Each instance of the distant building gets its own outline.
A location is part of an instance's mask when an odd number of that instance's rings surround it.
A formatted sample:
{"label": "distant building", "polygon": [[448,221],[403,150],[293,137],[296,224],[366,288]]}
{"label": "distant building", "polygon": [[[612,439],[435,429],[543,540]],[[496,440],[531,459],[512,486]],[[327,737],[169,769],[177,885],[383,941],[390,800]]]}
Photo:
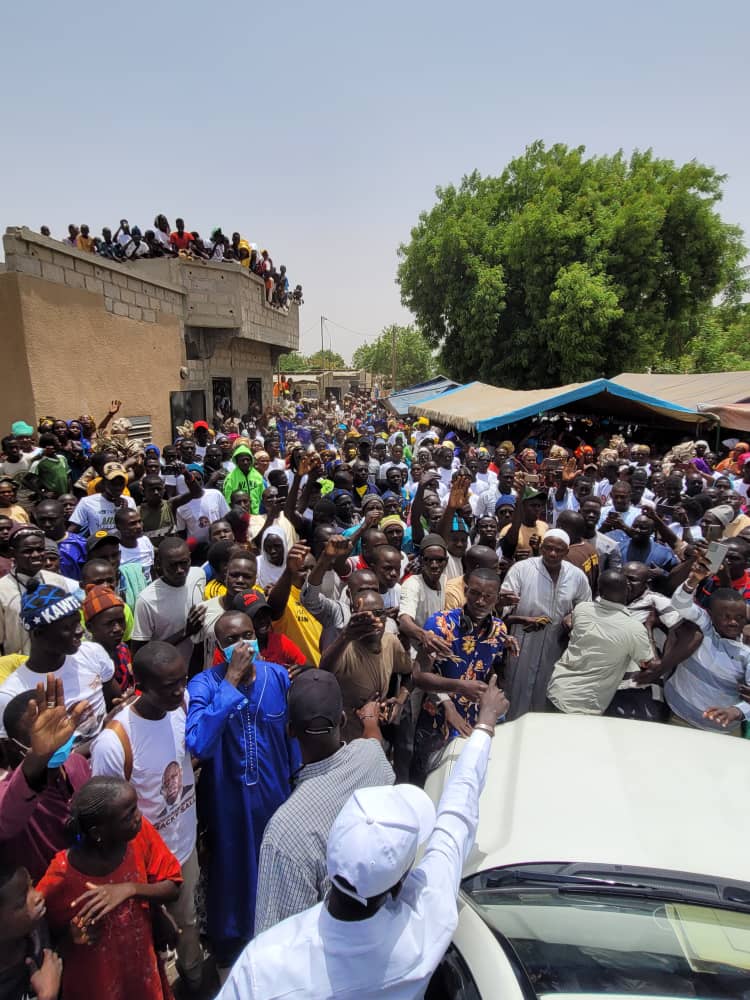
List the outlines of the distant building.
{"label": "distant building", "polygon": [[35,426],[41,415],[71,418],[87,412],[101,419],[113,398],[123,399],[122,411],[142,433],[160,445],[173,437],[175,427],[187,419],[213,421],[217,405],[244,413],[253,401],[262,407],[272,404],[272,381],[281,355],[299,348],[299,313],[294,303],[286,313],[267,305],[262,280],[238,265],[168,258],[118,263],[70,247],[25,228],[10,227],[4,236],[5,264],[0,266],[0,324],[6,377],[0,401],[0,432],[8,433],[12,421],[22,419]]}
{"label": "distant building", "polygon": [[345,394],[372,390],[372,375],[364,370],[351,370],[333,369],[329,370],[309,369],[310,370],[287,373],[283,376],[289,384],[289,390],[292,395],[298,391],[303,399],[325,401],[331,394],[340,401]]}

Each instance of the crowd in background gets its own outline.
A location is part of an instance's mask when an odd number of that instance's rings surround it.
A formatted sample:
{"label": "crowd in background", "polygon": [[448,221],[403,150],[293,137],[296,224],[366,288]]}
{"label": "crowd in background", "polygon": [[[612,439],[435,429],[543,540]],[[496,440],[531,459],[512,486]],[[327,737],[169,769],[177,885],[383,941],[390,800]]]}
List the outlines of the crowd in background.
{"label": "crowd in background", "polygon": [[[302,285],[297,285],[291,292],[286,266],[282,265],[277,269],[267,250],[243,238],[239,232],[233,232],[231,238],[225,235],[220,227],[215,228],[208,239],[203,239],[197,231],[187,230],[183,219],[177,218],[173,231],[165,215],[157,214],[152,227],[143,232],[138,225],[131,226],[127,219],[122,219],[114,234],[110,228],[104,227],[100,237],[92,236],[88,224],[69,224],[67,236],[61,240],[66,245],[79,250],[96,254],[109,260],[122,262],[152,258],[177,257],[238,265],[259,276],[264,282],[267,302],[278,309],[287,310],[290,300],[302,305]],[[41,226],[41,235],[51,237],[49,227]]]}
{"label": "crowd in background", "polygon": [[[116,399],[105,416],[16,421],[0,444],[0,724],[5,772],[0,784],[0,934],[8,957],[0,965],[0,984],[43,998],[126,997],[212,996],[229,975],[222,996],[334,995],[335,964],[316,961],[330,944],[319,910],[344,930],[376,917],[390,890],[408,878],[416,846],[431,834],[416,818],[426,777],[455,737],[467,741],[450,801],[429,823],[451,831],[458,855],[474,837],[476,804],[495,727],[535,712],[613,716],[742,737],[750,719],[750,444],[729,438],[715,454],[707,441],[564,418],[533,424],[520,436],[490,443],[417,419],[401,419],[365,395],[317,403],[288,398],[234,420],[196,421],[159,446],[136,438]],[[403,941],[397,980],[424,988],[455,927],[455,883],[440,881],[447,855],[413,883],[413,893],[441,886],[428,947],[415,956]],[[188,252],[249,267],[268,256],[216,232],[209,244],[158,216],[149,240],[164,254]],[[406,843],[364,872],[356,851],[392,821],[408,832]],[[70,240],[80,248],[114,255],[138,238],[125,222],[98,244],[72,226]],[[297,987],[309,966],[293,957],[309,943],[316,988]],[[360,969],[351,953],[347,975],[379,984],[383,968]]]}

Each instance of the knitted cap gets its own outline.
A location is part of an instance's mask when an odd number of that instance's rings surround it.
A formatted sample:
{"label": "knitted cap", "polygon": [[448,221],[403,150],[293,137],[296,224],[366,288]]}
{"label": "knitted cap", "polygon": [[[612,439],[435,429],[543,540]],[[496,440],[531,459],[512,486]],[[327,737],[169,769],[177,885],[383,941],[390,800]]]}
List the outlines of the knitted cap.
{"label": "knitted cap", "polygon": [[77,596],[71,594],[57,586],[46,584],[35,578],[28,581],[27,589],[21,600],[21,617],[24,628],[29,631],[42,626],[49,625],[80,610],[80,601]]}
{"label": "knitted cap", "polygon": [[103,611],[113,607],[124,607],[124,601],[109,587],[105,585],[95,585],[91,584],[86,587],[86,595],[82,605],[84,617],[86,624]]}

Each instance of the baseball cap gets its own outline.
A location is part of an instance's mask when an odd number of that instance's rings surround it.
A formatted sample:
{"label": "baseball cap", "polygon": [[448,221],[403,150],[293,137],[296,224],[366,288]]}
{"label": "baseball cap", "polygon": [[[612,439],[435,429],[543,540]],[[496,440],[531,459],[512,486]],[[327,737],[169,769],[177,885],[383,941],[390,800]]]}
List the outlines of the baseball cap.
{"label": "baseball cap", "polygon": [[525,486],[523,493],[522,500],[525,501],[536,498],[546,496],[543,492],[531,486]]}
{"label": "baseball cap", "polygon": [[208,424],[205,420],[198,420],[193,423],[193,429],[202,428],[206,430],[210,430]]}
{"label": "baseball cap", "polygon": [[15,436],[31,436],[34,432],[33,427],[24,421],[20,420],[15,422],[11,425],[11,433]]}
{"label": "baseball cap", "polygon": [[103,470],[103,477],[108,480],[112,480],[118,478],[124,478],[127,483],[128,473],[124,466],[118,462],[109,462],[104,465]]}
{"label": "baseball cap", "polygon": [[295,731],[315,735],[327,734],[340,724],[343,707],[343,701],[340,687],[334,675],[326,671],[311,669],[303,672],[292,683],[288,698],[288,718]]}
{"label": "baseball cap", "polygon": [[395,786],[368,787],[355,791],[342,808],[330,831],[327,847],[327,871],[331,881],[339,891],[365,905],[367,901],[382,894],[397,884],[411,868],[419,846],[427,840],[435,825],[436,815],[432,802],[423,790],[413,785],[402,784]]}
{"label": "baseball cap", "polygon": [[90,554],[98,547],[106,541],[115,541],[119,544],[119,538],[115,535],[105,531],[101,530],[88,537],[86,541],[87,553]]}
{"label": "baseball cap", "polygon": [[253,620],[259,611],[270,606],[263,596],[255,591],[251,590],[235,595],[231,603],[232,609],[246,614]]}

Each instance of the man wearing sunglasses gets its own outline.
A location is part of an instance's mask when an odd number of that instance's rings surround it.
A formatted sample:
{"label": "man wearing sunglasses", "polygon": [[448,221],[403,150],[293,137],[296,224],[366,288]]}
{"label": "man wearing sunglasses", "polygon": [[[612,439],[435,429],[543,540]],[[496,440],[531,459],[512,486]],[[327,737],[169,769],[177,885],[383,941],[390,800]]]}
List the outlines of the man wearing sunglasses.
{"label": "man wearing sunglasses", "polygon": [[411,674],[411,661],[397,636],[385,631],[386,613],[381,595],[374,591],[361,591],[353,603],[352,616],[338,639],[324,651],[319,667],[335,674],[341,688],[346,722],[342,730],[342,738],[347,743],[363,735],[363,723],[356,712],[369,702],[381,702],[383,722],[397,723],[410,689],[403,683],[395,697],[388,699],[392,675],[403,675],[406,680]]}

